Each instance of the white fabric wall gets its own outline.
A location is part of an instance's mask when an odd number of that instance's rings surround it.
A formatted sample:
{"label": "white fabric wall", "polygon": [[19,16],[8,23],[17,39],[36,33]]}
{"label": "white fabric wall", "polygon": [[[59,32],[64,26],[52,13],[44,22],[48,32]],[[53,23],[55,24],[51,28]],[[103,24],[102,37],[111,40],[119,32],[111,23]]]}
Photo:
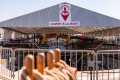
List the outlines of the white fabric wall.
{"label": "white fabric wall", "polygon": [[12,39],[15,39],[15,32],[13,30],[12,35]]}
{"label": "white fabric wall", "polygon": [[11,37],[12,39],[12,31],[6,30],[4,30],[4,40],[7,41],[5,40],[10,40]]}
{"label": "white fabric wall", "polygon": [[15,38],[19,39],[23,37],[24,39],[24,35],[26,38],[26,35],[13,31],[8,30],[4,29],[1,29],[0,27],[0,35],[1,33],[0,41],[9,41],[11,37],[11,39],[17,39]]}
{"label": "white fabric wall", "polygon": [[20,38],[19,39],[23,37],[24,38],[23,34],[17,32],[13,32],[12,37],[12,39]]}
{"label": "white fabric wall", "polygon": [[16,39],[17,37],[17,39],[21,38],[20,33],[16,32],[15,31],[14,37],[15,35],[14,39]]}
{"label": "white fabric wall", "polygon": [[0,35],[1,33],[0,41],[3,41],[4,39],[4,29],[1,29],[0,27]]}

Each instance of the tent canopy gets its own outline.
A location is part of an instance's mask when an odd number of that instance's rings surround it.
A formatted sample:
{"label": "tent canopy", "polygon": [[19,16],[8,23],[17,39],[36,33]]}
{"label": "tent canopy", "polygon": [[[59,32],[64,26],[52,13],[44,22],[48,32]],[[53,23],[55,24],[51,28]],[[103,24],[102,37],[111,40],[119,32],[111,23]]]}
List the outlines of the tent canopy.
{"label": "tent canopy", "polygon": [[104,15],[88,10],[71,4],[67,3],[60,3],[63,4],[69,4],[70,6],[71,17],[70,17],[72,22],[77,21],[79,22],[79,25],[77,26],[50,26],[49,23],[52,22],[60,22],[60,4],[58,4],[54,6],[50,7],[34,12],[24,15],[14,18],[1,22],[0,23],[0,27],[7,29],[16,31],[27,34],[34,33],[43,33],[54,32],[58,33],[56,32],[73,33],[83,33],[95,31],[99,30],[103,30],[108,29],[107,27],[111,28],[116,27],[120,27],[120,20]]}
{"label": "tent canopy", "polygon": [[[25,34],[36,34],[37,33],[42,34],[55,33],[60,34],[58,33],[72,34],[80,34],[92,32],[104,30],[111,29],[115,27],[61,27],[57,28],[53,27],[48,28],[34,27],[4,27],[4,29],[10,30]],[[118,28],[117,26],[116,28]]]}

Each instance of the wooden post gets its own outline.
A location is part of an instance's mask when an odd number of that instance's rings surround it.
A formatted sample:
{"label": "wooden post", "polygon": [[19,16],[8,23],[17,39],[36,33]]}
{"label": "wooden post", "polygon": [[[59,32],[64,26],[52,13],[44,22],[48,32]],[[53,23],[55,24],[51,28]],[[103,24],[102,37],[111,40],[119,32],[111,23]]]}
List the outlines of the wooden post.
{"label": "wooden post", "polygon": [[44,53],[38,53],[37,58],[37,68],[39,72],[43,74],[44,73],[45,63],[45,57]]}
{"label": "wooden post", "polygon": [[28,75],[31,79],[32,80],[33,80],[33,75],[34,63],[34,59],[33,55],[30,55],[30,54],[26,56],[25,59],[25,63],[26,69],[25,69]]}
{"label": "wooden post", "polygon": [[59,48],[56,48],[54,51],[54,56],[55,62],[59,62],[61,59],[61,52]]}
{"label": "wooden post", "polygon": [[50,49],[47,53],[47,65],[49,69],[52,69],[53,67],[53,61],[54,57],[53,59],[54,52],[51,50]]}

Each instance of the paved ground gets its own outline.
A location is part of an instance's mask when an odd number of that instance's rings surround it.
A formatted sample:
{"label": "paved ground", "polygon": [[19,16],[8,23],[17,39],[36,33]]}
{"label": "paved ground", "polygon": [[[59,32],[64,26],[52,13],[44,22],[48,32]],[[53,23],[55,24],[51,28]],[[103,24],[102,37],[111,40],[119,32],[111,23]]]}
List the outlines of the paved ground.
{"label": "paved ground", "polygon": [[[120,80],[119,78],[120,78],[120,69],[116,69],[114,70],[114,74],[113,74],[113,70],[109,70],[109,74],[108,74],[108,70],[104,70],[103,71],[102,70],[98,72],[98,80]],[[83,72],[79,71],[77,72],[77,80],[90,80],[90,74],[89,74],[91,72],[83,71]],[[1,68],[0,68],[0,73],[2,73],[2,74],[6,74],[6,76],[10,76],[9,73],[12,73],[8,69],[1,65],[0,63],[0,66]],[[18,80],[18,71],[17,71],[14,73],[15,74],[15,77],[14,80]],[[96,80],[96,75],[94,76],[94,80]],[[21,74],[21,70],[19,71],[19,75]],[[82,75],[82,78],[81,78],[81,75]],[[104,73],[102,74],[102,72]],[[1,78],[0,80],[2,80]],[[20,76],[19,77],[20,78]],[[3,63],[4,64],[4,63]],[[95,72],[96,73],[96,72]],[[109,77],[108,77],[109,76]],[[108,78],[109,78],[109,79]]]}
{"label": "paved ground", "polygon": [[[114,73],[113,75],[113,70],[109,70],[109,74],[108,75],[108,70],[103,70],[103,75],[101,70],[100,72],[99,70],[98,75],[98,80],[120,80],[120,69],[116,69],[115,68]],[[81,71],[78,71],[77,74],[77,79],[80,80],[90,80],[90,76],[89,72],[85,71],[81,73]],[[94,77],[94,80],[96,80],[96,74]],[[82,74],[82,79],[81,77]],[[88,79],[87,77],[88,75]],[[95,73],[96,73],[96,72],[95,71]],[[92,76],[93,78],[93,75]],[[108,76],[109,76],[109,77],[108,78]]]}

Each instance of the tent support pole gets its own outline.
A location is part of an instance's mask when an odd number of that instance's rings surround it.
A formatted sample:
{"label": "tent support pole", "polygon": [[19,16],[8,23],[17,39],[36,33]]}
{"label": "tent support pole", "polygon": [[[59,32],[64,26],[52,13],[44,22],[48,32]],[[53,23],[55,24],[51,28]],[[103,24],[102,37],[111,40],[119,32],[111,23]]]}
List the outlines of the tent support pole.
{"label": "tent support pole", "polygon": [[104,36],[103,33],[103,28],[102,30],[102,40]]}
{"label": "tent support pole", "polygon": [[[107,29],[107,40],[108,38],[109,32],[108,31],[108,27]],[[107,42],[108,44],[108,39]]]}
{"label": "tent support pole", "polygon": [[98,38],[99,36],[99,29],[98,31]]}
{"label": "tent support pole", "polygon": [[35,35],[34,33],[33,44],[33,48],[35,48]]}

